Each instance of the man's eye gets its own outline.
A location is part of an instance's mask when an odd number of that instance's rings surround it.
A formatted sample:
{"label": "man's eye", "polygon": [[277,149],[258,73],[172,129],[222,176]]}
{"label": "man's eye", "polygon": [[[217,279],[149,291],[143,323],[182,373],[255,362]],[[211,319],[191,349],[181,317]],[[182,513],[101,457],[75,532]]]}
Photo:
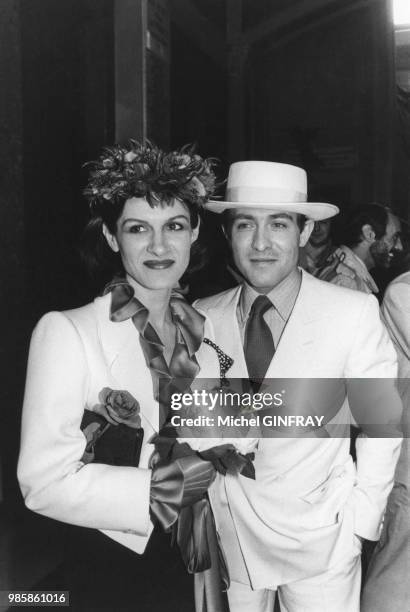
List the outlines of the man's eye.
{"label": "man's eye", "polygon": [[239,222],[235,225],[235,229],[239,230],[250,229],[252,226],[253,225],[249,222],[248,222],[242,221],[244,222]]}
{"label": "man's eye", "polygon": [[276,221],[272,223],[273,228],[276,229],[283,229],[287,227],[287,226],[284,222]]}
{"label": "man's eye", "polygon": [[140,233],[146,231],[146,228],[142,225],[138,224],[134,224],[134,225],[129,226],[128,231],[131,233]]}

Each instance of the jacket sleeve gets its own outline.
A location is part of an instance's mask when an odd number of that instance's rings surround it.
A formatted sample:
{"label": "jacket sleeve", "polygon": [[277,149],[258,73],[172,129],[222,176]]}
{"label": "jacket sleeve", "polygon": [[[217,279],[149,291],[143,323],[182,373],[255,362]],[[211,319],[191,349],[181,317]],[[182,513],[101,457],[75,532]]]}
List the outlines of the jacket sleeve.
{"label": "jacket sleeve", "polygon": [[84,465],[81,461],[86,442],[80,426],[86,402],[89,373],[84,347],[80,336],[73,322],[62,313],[50,313],[42,318],[33,333],[30,349],[22,421],[21,446],[18,467],[18,477],[27,508],[58,520],[81,526],[101,529],[125,531],[143,536],[148,534],[149,518],[150,470],[93,463]]}
{"label": "jacket sleeve", "polygon": [[[396,388],[397,366],[396,352],[380,319],[378,303],[374,296],[368,295],[366,299],[355,331],[355,340],[346,364],[346,378],[354,384],[356,379],[367,379],[358,382],[361,386],[362,397],[360,403],[366,407],[362,413],[367,423],[358,421],[363,430],[356,442],[357,470],[357,481],[349,503],[353,504],[355,519],[355,534],[370,540],[378,540],[388,496],[393,485],[395,468],[399,456],[402,439],[399,434],[402,409],[402,404]],[[376,437],[370,436],[365,432],[372,431],[373,425],[384,427],[388,432],[385,437]],[[380,391],[379,395],[374,393],[375,388]]]}
{"label": "jacket sleeve", "polygon": [[390,332],[408,360],[410,360],[410,284],[403,282],[393,282],[387,289],[383,301],[382,310],[387,325]]}

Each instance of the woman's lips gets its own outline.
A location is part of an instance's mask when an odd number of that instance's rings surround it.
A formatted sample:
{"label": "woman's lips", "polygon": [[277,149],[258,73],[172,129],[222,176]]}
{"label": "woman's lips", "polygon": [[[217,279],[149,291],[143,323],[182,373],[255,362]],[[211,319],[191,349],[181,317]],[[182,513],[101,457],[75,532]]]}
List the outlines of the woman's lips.
{"label": "woman's lips", "polygon": [[155,270],[159,270],[166,269],[170,267],[175,263],[174,260],[168,259],[164,260],[148,260],[144,261],[144,265],[151,269]]}
{"label": "woman's lips", "polygon": [[255,264],[268,264],[275,263],[276,259],[272,258],[252,258],[250,261]]}

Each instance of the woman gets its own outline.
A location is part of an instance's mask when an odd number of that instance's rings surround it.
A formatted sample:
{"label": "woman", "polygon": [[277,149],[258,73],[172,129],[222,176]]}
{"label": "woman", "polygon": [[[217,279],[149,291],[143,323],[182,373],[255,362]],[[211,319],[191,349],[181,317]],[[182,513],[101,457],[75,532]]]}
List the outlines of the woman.
{"label": "woman", "polygon": [[[219,376],[219,361],[215,348],[203,342],[205,320],[174,291],[189,264],[190,251],[198,236],[200,207],[212,193],[215,183],[212,163],[185,149],[167,154],[148,143],[143,146],[131,140],[129,148],[118,146],[109,149],[93,164],[85,194],[89,202],[92,216],[87,232],[93,246],[94,263],[113,261],[122,272],[93,303],[71,311],[49,313],[42,318],[34,331],[30,350],[24,406],[18,476],[27,507],[34,511],[75,526],[69,534],[61,587],[71,591],[71,607],[76,610],[110,609],[157,610],[193,610],[193,604],[185,602],[188,580],[176,554],[169,551],[169,538],[153,525],[157,516],[165,523],[169,508],[161,495],[168,490],[180,492],[180,503],[170,500],[173,513],[182,505],[189,505],[202,497],[213,478],[210,463],[194,459],[202,465],[192,466],[192,456],[164,467],[149,469],[154,446],[149,442],[167,419],[167,402],[174,383],[182,378],[192,380],[198,373],[207,378]],[[99,415],[111,431],[127,422],[141,434],[140,456],[135,463],[110,465],[94,456],[104,436],[94,445],[90,443],[90,427],[83,432],[85,410]],[[197,469],[193,490],[184,485],[184,469]]]}

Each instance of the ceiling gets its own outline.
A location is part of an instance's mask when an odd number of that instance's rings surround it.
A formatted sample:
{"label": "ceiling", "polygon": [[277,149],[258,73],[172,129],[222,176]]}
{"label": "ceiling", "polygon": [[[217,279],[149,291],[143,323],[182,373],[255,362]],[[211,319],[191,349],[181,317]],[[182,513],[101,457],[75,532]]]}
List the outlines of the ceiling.
{"label": "ceiling", "polygon": [[[286,22],[286,25],[295,21],[306,18],[307,15],[321,11],[329,12],[344,5],[349,4],[349,0],[242,0],[242,28],[245,33],[261,26],[268,21],[271,23],[277,19],[279,26],[282,22]],[[222,32],[226,32],[226,18],[227,6],[230,5],[230,10],[235,11],[241,0],[206,0],[190,0],[190,2],[200,14],[211,22]]]}

